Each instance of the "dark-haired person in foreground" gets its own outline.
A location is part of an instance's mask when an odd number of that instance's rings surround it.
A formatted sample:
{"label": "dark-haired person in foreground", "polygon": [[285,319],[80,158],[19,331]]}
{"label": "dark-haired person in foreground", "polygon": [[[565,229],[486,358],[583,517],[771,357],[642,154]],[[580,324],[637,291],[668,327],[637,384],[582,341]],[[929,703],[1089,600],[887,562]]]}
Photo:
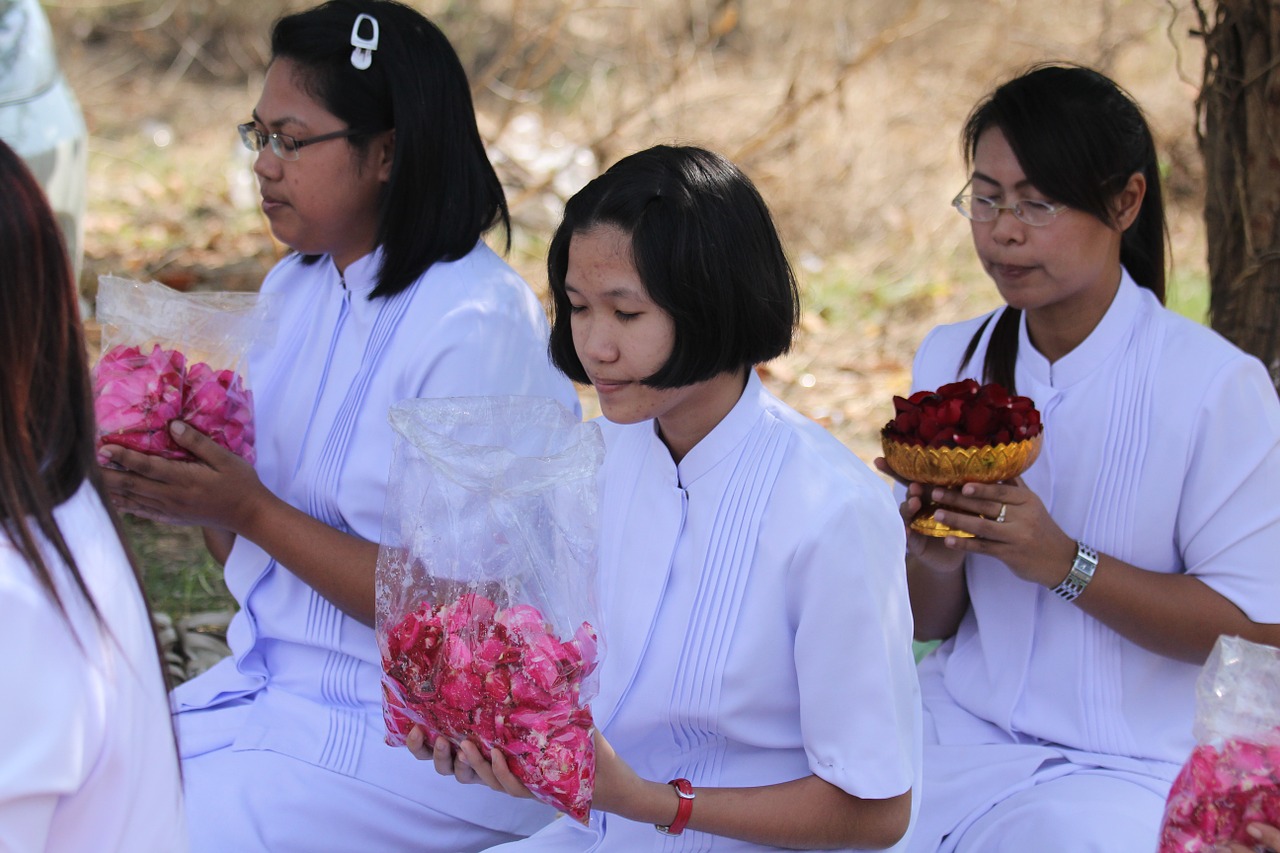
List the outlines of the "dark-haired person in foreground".
{"label": "dark-haired person in foreground", "polygon": [[94,453],[96,435],[84,337],[79,318],[77,294],[58,223],[35,179],[12,149],[0,141],[0,405],[0,675],[0,850],[123,853],[177,853],[186,849],[178,765],[159,652],[138,578],[109,509]]}
{"label": "dark-haired person in foreground", "polygon": [[[976,538],[909,536],[908,574],[917,638],[944,640],[919,669],[925,709],[925,780],[913,851],[1120,853],[1154,849],[1169,787],[1192,748],[1196,677],[1220,633],[1275,645],[1280,638],[1280,404],[1265,367],[1211,331],[1165,308],[1165,222],[1155,145],[1139,106],[1111,80],[1084,67],[1048,65],[1036,68],[995,89],[971,114],[963,135],[971,181],[953,203],[970,220],[975,251],[1007,305],[987,316],[937,328],[923,341],[914,363],[914,387],[931,389],[965,376],[997,382],[1036,401],[1045,425],[1043,448],[1034,465],[1017,481],[933,490],[931,497],[954,508],[937,517]],[[918,509],[925,485],[909,484],[901,511],[907,519]]]}
{"label": "dark-haired person in foreground", "polygon": [[[698,148],[656,147],[623,159],[572,197],[549,249],[548,270],[555,309],[550,350],[568,376],[594,386],[600,401],[606,448],[601,501],[600,590],[606,648],[595,702],[597,777],[590,827],[562,818],[532,838],[501,847],[512,852],[818,849],[899,849],[910,823],[919,770],[919,708],[903,562],[904,537],[890,491],[871,470],[822,428],[782,403],[762,386],[754,367],[789,350],[798,313],[796,283],[767,208],[749,179],[723,158]],[[490,766],[470,741],[456,755],[444,739],[426,745],[415,728],[409,748],[447,774],[527,797],[499,755]]]}
{"label": "dark-haired person in foreground", "polygon": [[373,633],[375,564],[394,441],[387,417],[390,405],[407,398],[518,394],[552,397],[577,410],[573,385],[549,362],[545,313],[531,289],[480,238],[491,225],[508,222],[504,195],[480,141],[464,71],[444,35],[415,10],[384,0],[338,0],[279,20],[272,34],[272,59],[252,119],[239,128],[246,145],[258,153],[254,168],[272,233],[294,251],[271,272],[262,287],[279,319],[273,343],[252,354],[248,371],[257,409],[257,470],[184,425],[174,424],[175,439],[201,461],[179,463],[114,449],[110,459],[125,470],[106,472],[117,505],[141,515],[200,524],[241,608],[228,631],[233,656],[175,691],[193,848],[199,851],[469,851],[526,834],[552,818],[550,809],[434,778],[424,785],[420,766],[405,751],[385,746],[380,693],[380,658]]}

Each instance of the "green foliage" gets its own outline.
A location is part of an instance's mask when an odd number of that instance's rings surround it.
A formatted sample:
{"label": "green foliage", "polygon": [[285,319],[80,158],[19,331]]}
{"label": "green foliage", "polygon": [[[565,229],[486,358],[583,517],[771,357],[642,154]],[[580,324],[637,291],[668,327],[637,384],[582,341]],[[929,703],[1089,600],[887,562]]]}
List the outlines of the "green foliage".
{"label": "green foliage", "polygon": [[171,615],[175,621],[194,613],[235,608],[235,603],[224,583],[222,569],[210,556],[204,546],[199,527],[177,527],[126,517],[124,521],[125,532],[139,565],[153,610]]}

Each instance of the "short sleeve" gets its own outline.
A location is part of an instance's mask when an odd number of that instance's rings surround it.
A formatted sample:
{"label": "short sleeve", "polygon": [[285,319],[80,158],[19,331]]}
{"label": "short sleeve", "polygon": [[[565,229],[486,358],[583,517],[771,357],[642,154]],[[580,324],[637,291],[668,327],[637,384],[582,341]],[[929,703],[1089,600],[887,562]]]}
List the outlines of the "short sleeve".
{"label": "short sleeve", "polygon": [[1178,544],[1188,573],[1197,577],[1236,604],[1256,623],[1280,623],[1280,403],[1266,371],[1257,360],[1243,356],[1230,360],[1214,378],[1200,403],[1177,521]]}
{"label": "short sleeve", "polygon": [[796,623],[795,660],[800,696],[802,734],[812,773],[858,797],[880,799],[898,795],[913,787],[919,751],[919,690],[911,648],[912,624],[905,580],[905,535],[888,488],[877,482],[862,487],[854,500],[843,502],[828,517],[809,520],[815,534],[798,550],[788,581],[788,607]]}

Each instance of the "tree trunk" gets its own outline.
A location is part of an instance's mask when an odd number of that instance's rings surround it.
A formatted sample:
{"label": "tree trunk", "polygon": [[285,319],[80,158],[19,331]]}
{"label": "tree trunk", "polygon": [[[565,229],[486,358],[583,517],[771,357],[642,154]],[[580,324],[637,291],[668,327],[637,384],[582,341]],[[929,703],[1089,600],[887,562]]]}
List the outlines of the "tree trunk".
{"label": "tree trunk", "polygon": [[1280,3],[1263,0],[1217,0],[1207,12],[1203,0],[1194,0],[1205,42],[1204,84],[1197,101],[1199,146],[1205,162],[1206,191],[1205,215],[1210,283],[1210,318],[1212,327],[1244,350],[1258,357],[1269,369],[1273,383],[1280,389]]}

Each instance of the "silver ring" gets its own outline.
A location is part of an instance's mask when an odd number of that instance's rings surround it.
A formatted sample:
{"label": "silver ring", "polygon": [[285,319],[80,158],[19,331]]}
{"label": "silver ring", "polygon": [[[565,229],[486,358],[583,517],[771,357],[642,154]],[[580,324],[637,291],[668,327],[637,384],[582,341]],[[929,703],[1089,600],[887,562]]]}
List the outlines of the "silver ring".
{"label": "silver ring", "polygon": [[1002,502],[1000,511],[994,520],[997,523],[1004,523],[1006,518],[1007,504]]}

